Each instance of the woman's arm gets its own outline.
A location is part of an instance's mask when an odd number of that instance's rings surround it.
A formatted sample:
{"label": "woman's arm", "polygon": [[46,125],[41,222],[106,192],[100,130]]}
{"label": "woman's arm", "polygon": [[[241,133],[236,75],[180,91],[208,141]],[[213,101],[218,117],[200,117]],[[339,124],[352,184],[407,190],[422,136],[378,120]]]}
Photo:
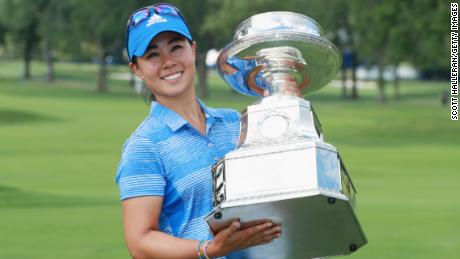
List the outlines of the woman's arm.
{"label": "woman's arm", "polygon": [[130,253],[132,257],[137,259],[152,258],[197,258],[197,241],[177,238],[159,231],[159,219],[163,201],[163,197],[159,196],[146,196],[127,199],[122,202],[123,214],[123,220],[125,239]]}
{"label": "woman's arm", "polygon": [[[123,212],[123,222],[126,242],[130,253],[132,257],[137,259],[158,258],[198,258],[197,247],[199,241],[186,239],[177,238],[159,231],[159,219],[162,207],[163,197],[157,196],[146,196],[127,199],[122,202]],[[222,230],[216,235],[215,240],[210,243],[208,247],[207,254],[212,257],[223,256],[233,251],[269,242],[278,237],[281,231],[280,226],[272,224],[271,222],[261,221],[262,223],[248,228],[240,229],[241,225],[239,222],[234,222],[228,227]]]}

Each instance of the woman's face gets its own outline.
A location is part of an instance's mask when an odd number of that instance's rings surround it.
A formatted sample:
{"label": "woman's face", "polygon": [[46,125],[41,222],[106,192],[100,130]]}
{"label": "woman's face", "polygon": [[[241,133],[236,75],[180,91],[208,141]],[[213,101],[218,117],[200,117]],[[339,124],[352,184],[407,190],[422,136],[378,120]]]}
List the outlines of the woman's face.
{"label": "woman's face", "polygon": [[190,44],[184,36],[173,32],[163,32],[154,38],[151,42],[144,55],[137,58],[137,65],[132,63],[130,65],[131,69],[140,77],[155,96],[157,100],[174,97],[178,97],[187,94],[194,93],[194,89],[193,84],[196,72],[195,65],[195,60],[196,42]]}

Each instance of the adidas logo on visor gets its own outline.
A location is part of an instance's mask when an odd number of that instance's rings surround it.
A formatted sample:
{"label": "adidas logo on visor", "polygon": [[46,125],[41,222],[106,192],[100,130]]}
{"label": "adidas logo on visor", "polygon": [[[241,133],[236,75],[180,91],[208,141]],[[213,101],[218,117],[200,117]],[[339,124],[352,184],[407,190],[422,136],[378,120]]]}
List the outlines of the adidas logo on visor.
{"label": "adidas logo on visor", "polygon": [[148,21],[147,25],[145,26],[148,27],[149,27],[157,23],[167,22],[168,21],[164,18],[156,14],[154,14]]}

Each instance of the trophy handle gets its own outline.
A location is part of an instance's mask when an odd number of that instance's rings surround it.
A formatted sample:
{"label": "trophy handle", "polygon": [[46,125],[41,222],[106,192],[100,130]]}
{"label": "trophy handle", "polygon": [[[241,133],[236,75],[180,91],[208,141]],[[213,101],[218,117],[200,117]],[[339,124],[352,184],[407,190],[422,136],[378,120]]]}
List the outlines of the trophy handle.
{"label": "trophy handle", "polygon": [[248,74],[247,80],[247,84],[249,88],[250,89],[262,96],[263,96],[263,94],[264,90],[257,85],[256,81],[256,77],[259,72],[263,69],[263,66],[261,65],[257,66]]}

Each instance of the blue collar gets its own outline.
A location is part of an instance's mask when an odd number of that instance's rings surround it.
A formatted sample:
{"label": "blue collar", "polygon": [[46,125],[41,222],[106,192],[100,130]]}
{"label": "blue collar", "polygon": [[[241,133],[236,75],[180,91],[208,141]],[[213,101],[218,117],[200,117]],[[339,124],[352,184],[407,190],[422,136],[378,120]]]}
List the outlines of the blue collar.
{"label": "blue collar", "polygon": [[[172,110],[158,103],[159,102],[152,101],[150,111],[150,115],[156,119],[162,121],[174,132],[189,123],[184,118]],[[218,118],[222,119],[224,116],[217,111],[211,108],[206,107],[202,101],[197,98],[197,101],[201,108],[204,112],[206,120],[206,124],[207,132],[214,121],[214,118]]]}

